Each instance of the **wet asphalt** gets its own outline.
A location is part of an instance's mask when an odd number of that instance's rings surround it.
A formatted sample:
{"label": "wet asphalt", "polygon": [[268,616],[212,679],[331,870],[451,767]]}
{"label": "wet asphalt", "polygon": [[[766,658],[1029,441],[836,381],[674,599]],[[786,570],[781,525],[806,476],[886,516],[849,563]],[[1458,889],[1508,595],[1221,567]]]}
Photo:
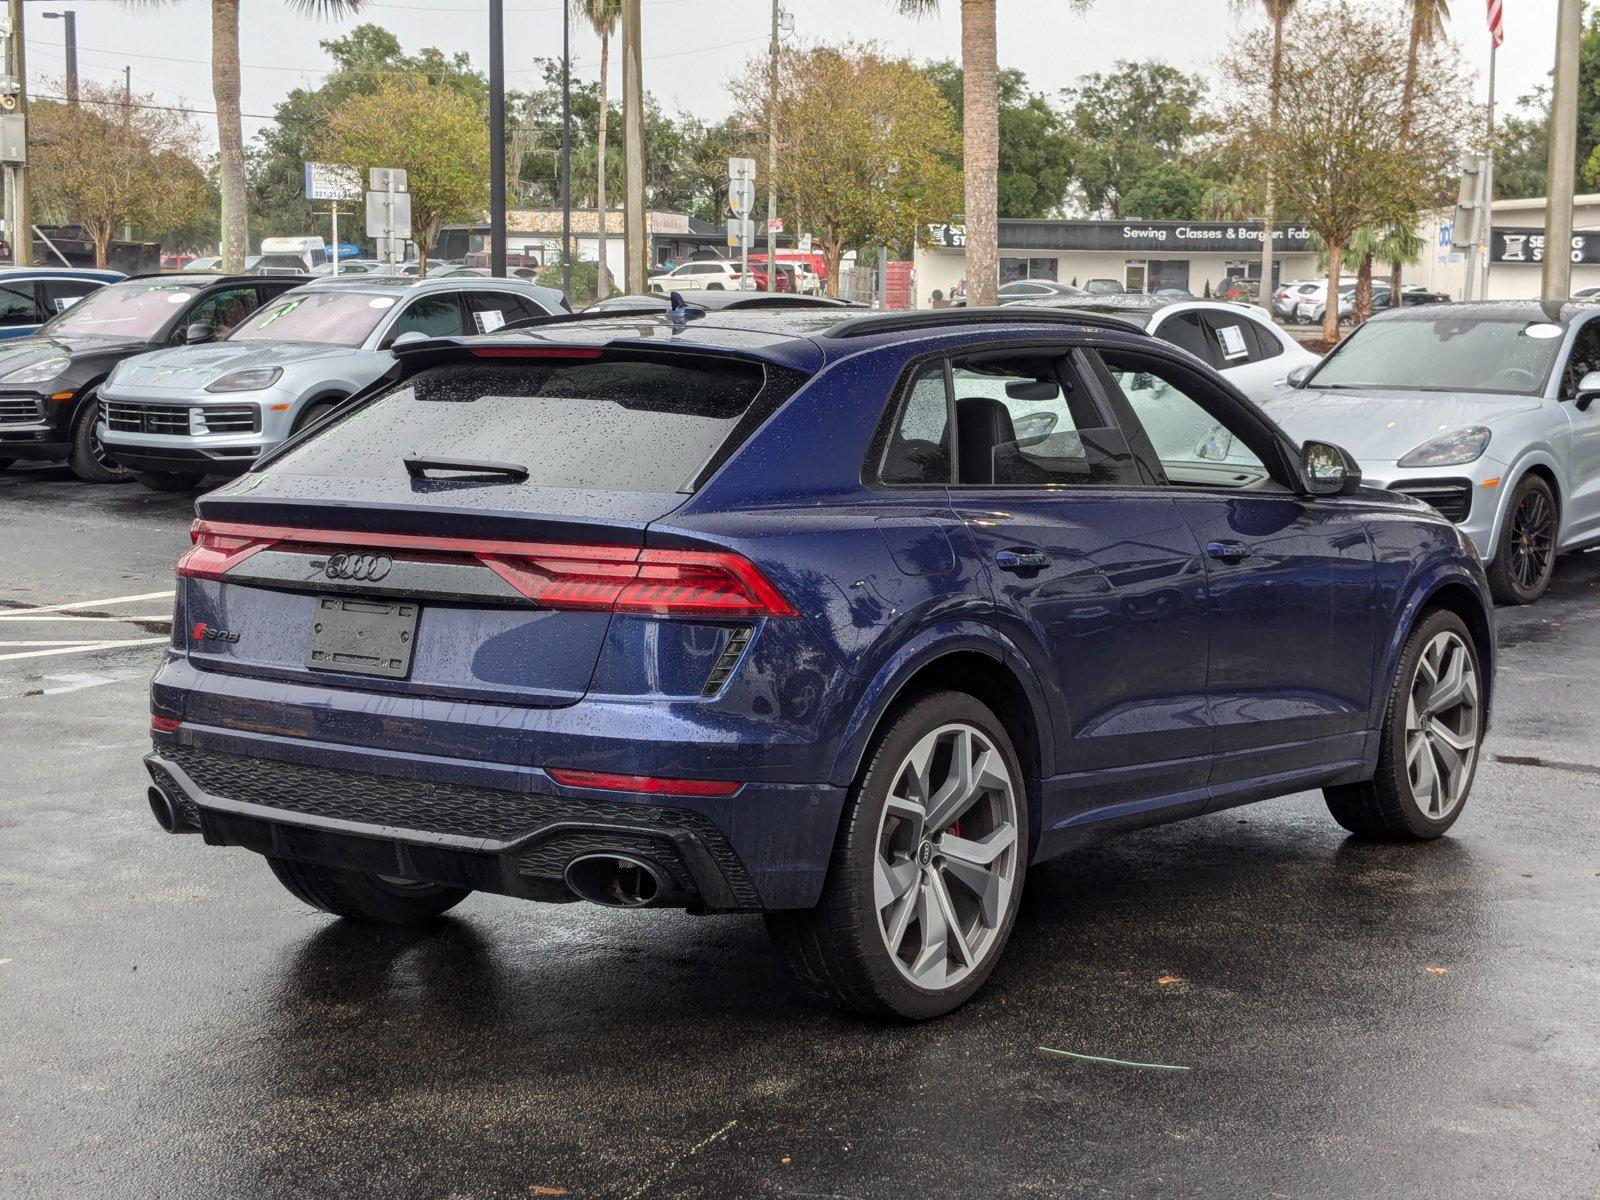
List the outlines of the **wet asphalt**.
{"label": "wet asphalt", "polygon": [[[398,933],[345,925],[296,903],[251,853],[160,834],[143,801],[147,682],[161,647],[140,644],[17,659],[46,640],[135,641],[164,633],[165,599],[102,605],[96,622],[0,623],[0,1197],[11,1197],[947,1197],[1596,1197],[1600,1182],[1600,554],[1562,561],[1551,598],[1500,615],[1502,655],[1494,724],[1469,807],[1449,838],[1427,846],[1368,845],[1346,838],[1311,793],[1109,841],[1033,870],[1010,949],[985,992],[953,1017],[917,1027],[872,1022],[810,1006],[793,996],[755,918],[626,913],[474,896],[428,930]],[[193,498],[79,484],[57,470],[0,472],[0,611],[164,592]],[[1050,1054],[1043,1047],[1144,1065],[1127,1066]]]}

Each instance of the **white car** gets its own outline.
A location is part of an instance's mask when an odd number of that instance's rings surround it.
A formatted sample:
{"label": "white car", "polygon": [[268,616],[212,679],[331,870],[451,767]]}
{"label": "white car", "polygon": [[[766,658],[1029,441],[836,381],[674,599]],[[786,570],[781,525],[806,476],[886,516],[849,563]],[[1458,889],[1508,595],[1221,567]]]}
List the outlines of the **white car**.
{"label": "white car", "polygon": [[1123,319],[1191,353],[1221,373],[1250,399],[1260,402],[1274,395],[1292,370],[1321,361],[1253,306],[1222,301],[1182,300],[1136,294],[1018,302],[1017,306],[1038,306],[1054,308],[1078,308]]}
{"label": "white car", "polygon": [[1274,293],[1273,313],[1280,318],[1287,319],[1293,316],[1298,302],[1303,296],[1320,287],[1325,287],[1324,281],[1314,280],[1297,280],[1280,284]]}
{"label": "white car", "polygon": [[667,294],[673,291],[715,290],[755,290],[755,273],[744,274],[738,264],[728,260],[693,260],[681,264],[667,272],[651,276],[648,282],[650,290],[659,294]]}

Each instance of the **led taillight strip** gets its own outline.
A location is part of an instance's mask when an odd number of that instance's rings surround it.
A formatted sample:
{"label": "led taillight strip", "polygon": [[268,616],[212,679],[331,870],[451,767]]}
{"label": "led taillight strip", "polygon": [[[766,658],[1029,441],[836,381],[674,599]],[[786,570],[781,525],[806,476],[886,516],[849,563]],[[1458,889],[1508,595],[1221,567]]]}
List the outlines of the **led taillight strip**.
{"label": "led taillight strip", "polygon": [[796,615],[792,606],[752,562],[732,552],[663,550],[601,545],[575,545],[365,532],[326,531],[198,520],[191,525],[192,548],[178,561],[177,574],[187,578],[219,579],[245,559],[272,546],[291,545],[329,548],[355,546],[473,556],[523,595],[545,607],[677,615],[745,617]]}

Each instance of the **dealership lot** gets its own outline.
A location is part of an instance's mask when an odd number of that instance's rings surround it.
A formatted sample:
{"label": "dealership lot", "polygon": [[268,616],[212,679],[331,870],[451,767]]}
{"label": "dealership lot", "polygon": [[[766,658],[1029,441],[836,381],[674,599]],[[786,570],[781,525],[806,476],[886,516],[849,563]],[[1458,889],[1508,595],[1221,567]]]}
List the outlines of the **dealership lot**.
{"label": "dealership lot", "polygon": [[797,1001],[755,918],[614,912],[475,896],[425,932],[348,927],[297,905],[254,856],[160,834],[144,805],[145,688],[166,634],[171,564],[183,547],[192,497],[84,485],[56,469],[0,473],[0,741],[7,770],[0,851],[0,987],[8,1017],[0,1028],[0,1194],[152,1196],[1038,1196],[1583,1195],[1600,1168],[1599,1009],[1594,983],[1600,964],[1600,633],[1600,555],[1564,560],[1545,602],[1500,613],[1501,659],[1493,730],[1466,815],[1441,844],[1378,847],[1348,840],[1309,793],[1133,836],[1056,860],[1033,873],[1010,951],[984,994],[950,1017],[917,1028],[863,1021]]}

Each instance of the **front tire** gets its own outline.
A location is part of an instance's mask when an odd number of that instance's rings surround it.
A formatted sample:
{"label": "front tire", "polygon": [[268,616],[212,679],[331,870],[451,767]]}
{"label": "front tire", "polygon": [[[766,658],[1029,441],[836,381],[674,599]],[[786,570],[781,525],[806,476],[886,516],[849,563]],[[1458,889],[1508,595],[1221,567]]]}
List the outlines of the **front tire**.
{"label": "front tire", "polygon": [[1481,673],[1475,642],[1463,621],[1452,612],[1434,609],[1421,620],[1406,642],[1391,690],[1374,779],[1358,783],[1323,790],[1330,812],[1341,826],[1360,837],[1385,840],[1431,840],[1444,834],[1458,819],[1473,781],[1483,732]]}
{"label": "front tire", "polygon": [[964,1004],[984,983],[999,960],[1014,923],[1024,881],[1029,841],[1026,784],[1020,762],[1005,728],[988,708],[966,694],[940,691],[908,705],[876,738],[846,805],[819,904],[814,910],[770,912],[766,923],[774,946],[806,992],[819,1000],[869,1013],[921,1020],[942,1015]]}
{"label": "front tire", "polygon": [[1526,474],[1519,482],[1510,502],[1497,539],[1495,555],[1489,566],[1488,575],[1491,591],[1496,601],[1503,604],[1528,604],[1539,598],[1548,588],[1554,571],[1558,525],[1558,509],[1555,495],[1548,482],[1538,475]]}
{"label": "front tire", "polygon": [[101,442],[97,432],[99,405],[97,397],[91,395],[83,403],[73,426],[68,461],[69,468],[81,480],[92,483],[121,483],[130,481],[133,477],[130,472],[116,464],[108,450]]}
{"label": "front tire", "polygon": [[315,908],[346,919],[365,923],[408,925],[431,920],[461,902],[471,893],[466,889],[395,879],[352,870],[333,868],[296,860],[270,858],[266,859],[279,882],[298,899]]}

